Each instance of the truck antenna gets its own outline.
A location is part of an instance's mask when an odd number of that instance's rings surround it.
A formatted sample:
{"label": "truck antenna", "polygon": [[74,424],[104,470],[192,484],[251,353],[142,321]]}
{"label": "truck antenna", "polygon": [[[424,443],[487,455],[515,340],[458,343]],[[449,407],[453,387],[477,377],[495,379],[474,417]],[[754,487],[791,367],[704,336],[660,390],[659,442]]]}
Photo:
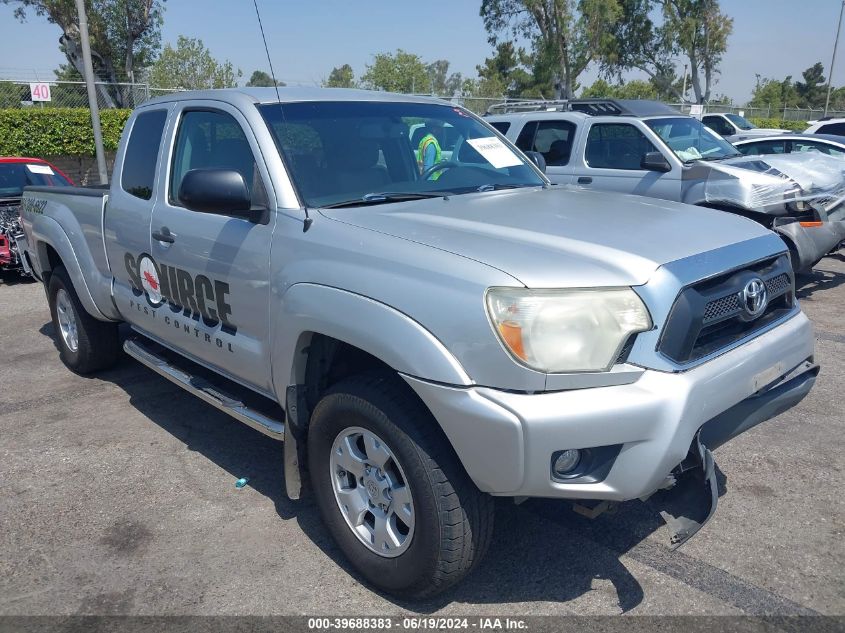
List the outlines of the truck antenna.
{"label": "truck antenna", "polygon": [[[253,0],[256,13],[268,61],[270,72],[277,98],[277,100],[281,105],[281,100],[278,88],[278,83],[276,79],[264,31],[259,9],[257,4],[257,0]],[[314,220],[309,215],[307,207],[304,207],[305,217],[303,228],[303,232],[307,232]],[[284,116],[284,112],[282,110],[282,116]]]}
{"label": "truck antenna", "polygon": [[265,35],[259,10],[257,4],[257,0],[253,0],[258,21],[267,57],[271,75],[276,93],[277,99],[280,103],[281,101],[278,89],[278,83],[276,80]]}

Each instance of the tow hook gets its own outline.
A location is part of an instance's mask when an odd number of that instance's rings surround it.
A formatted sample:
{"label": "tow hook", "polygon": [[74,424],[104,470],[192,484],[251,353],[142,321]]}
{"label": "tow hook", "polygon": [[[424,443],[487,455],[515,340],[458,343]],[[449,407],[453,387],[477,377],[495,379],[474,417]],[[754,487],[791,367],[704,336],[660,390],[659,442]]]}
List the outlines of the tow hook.
{"label": "tow hook", "polygon": [[697,533],[713,516],[718,502],[718,485],[715,473],[715,462],[711,451],[702,444],[697,433],[688,455],[674,471],[675,485],[668,489],[659,490],[647,499],[647,504],[657,511],[666,523],[670,538],[670,549],[675,550]]}

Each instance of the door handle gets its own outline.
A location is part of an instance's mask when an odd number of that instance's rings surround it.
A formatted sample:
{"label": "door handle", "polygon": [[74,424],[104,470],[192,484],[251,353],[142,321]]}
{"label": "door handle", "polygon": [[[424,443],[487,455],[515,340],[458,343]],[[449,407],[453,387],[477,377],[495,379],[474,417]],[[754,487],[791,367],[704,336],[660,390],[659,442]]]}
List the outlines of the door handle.
{"label": "door handle", "polygon": [[158,231],[152,231],[152,238],[160,242],[167,243],[171,244],[175,242],[175,235],[171,233],[169,229],[165,226]]}
{"label": "door handle", "polygon": [[580,184],[591,184],[593,180],[592,177],[582,176],[577,179],[577,183]]}

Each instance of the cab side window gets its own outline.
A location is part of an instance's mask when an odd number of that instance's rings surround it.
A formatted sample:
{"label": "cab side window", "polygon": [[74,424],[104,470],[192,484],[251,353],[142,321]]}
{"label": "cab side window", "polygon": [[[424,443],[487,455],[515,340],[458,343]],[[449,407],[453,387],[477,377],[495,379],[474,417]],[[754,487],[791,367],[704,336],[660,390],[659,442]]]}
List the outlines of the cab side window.
{"label": "cab side window", "polygon": [[658,151],[652,142],[638,129],[631,124],[611,123],[597,123],[592,126],[588,136],[585,154],[585,161],[590,168],[603,168],[627,170],[640,170],[642,158],[646,153]]}
{"label": "cab side window", "polygon": [[740,152],[746,155],[754,155],[781,154],[786,153],[786,146],[785,141],[764,141],[746,144],[736,147]]}
{"label": "cab side window", "polygon": [[791,141],[792,145],[792,151],[797,152],[806,152],[815,151],[834,156],[841,156],[845,155],[845,151],[832,146],[802,139],[800,140]]}
{"label": "cab side window", "polygon": [[516,144],[522,151],[535,151],[542,154],[548,166],[563,166],[568,164],[570,157],[575,129],[575,125],[567,121],[543,120],[526,124],[519,136]]}
{"label": "cab side window", "polygon": [[702,123],[713,130],[717,133],[723,136],[726,136],[734,134],[734,129],[725,119],[719,116],[706,116],[702,118]]}
{"label": "cab side window", "polygon": [[251,196],[253,207],[267,206],[266,195],[252,150],[242,128],[231,115],[220,111],[190,110],[183,113],[179,126],[173,157],[169,195],[170,203],[181,207],[178,197],[179,190],[185,174],[194,169],[227,169],[239,172],[243,177]]}
{"label": "cab side window", "polygon": [[123,163],[121,179],[121,188],[128,193],[143,200],[151,200],[154,182],[162,136],[167,117],[167,110],[161,109],[140,113],[135,120],[129,138]]}

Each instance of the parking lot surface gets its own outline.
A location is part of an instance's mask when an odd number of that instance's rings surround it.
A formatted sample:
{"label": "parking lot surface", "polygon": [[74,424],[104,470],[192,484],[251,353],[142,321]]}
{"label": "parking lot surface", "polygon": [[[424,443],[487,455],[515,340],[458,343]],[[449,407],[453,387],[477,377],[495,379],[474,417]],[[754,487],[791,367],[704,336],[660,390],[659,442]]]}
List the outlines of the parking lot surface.
{"label": "parking lot surface", "polygon": [[[0,279],[0,614],[287,614],[368,615],[413,613],[477,615],[724,614],[786,615],[845,614],[845,570],[843,472],[845,460],[845,256],[825,258],[813,274],[799,279],[799,298],[816,327],[818,361],[823,368],[815,388],[800,405],[718,449],[716,459],[727,480],[714,520],[678,551],[671,552],[663,523],[640,502],[623,503],[615,514],[587,520],[559,501],[500,502],[492,547],[477,571],[458,587],[428,602],[407,603],[373,592],[355,576],[324,529],[313,501],[289,502],[284,493],[281,445],[206,405],[129,358],[107,373],[87,378],[72,374],[60,363],[41,284]],[[246,488],[234,487],[240,477],[250,478]]]}

